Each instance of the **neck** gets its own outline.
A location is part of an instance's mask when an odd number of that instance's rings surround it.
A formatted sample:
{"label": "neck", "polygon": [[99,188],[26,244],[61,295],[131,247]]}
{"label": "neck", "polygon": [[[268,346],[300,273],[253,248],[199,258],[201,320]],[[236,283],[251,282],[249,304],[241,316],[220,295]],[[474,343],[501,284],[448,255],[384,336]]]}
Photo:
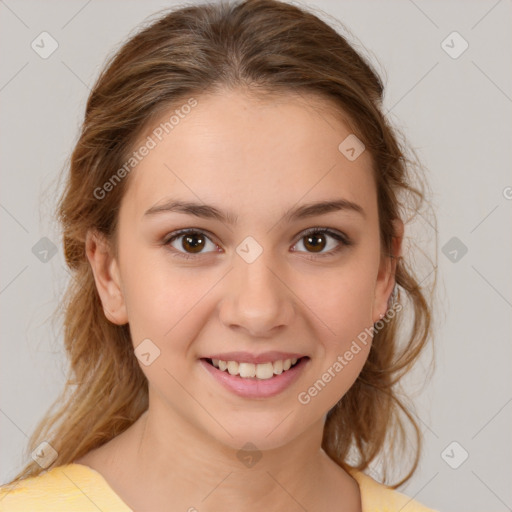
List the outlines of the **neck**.
{"label": "neck", "polygon": [[[353,482],[347,474],[325,454],[321,447],[324,419],[308,428],[298,437],[276,448],[260,451],[253,445],[244,450],[227,446],[188,423],[180,416],[163,407],[150,407],[126,433],[123,449],[116,452],[124,462],[117,467],[126,468],[125,473],[118,476],[120,482],[128,482],[121,491],[132,500],[129,505],[142,505],[144,509],[165,510],[171,503],[174,510],[210,512],[221,510],[243,509],[247,512],[266,510],[305,510],[312,511],[329,509],[335,498],[340,506],[344,495],[354,491]],[[134,487],[149,491],[135,495]]]}

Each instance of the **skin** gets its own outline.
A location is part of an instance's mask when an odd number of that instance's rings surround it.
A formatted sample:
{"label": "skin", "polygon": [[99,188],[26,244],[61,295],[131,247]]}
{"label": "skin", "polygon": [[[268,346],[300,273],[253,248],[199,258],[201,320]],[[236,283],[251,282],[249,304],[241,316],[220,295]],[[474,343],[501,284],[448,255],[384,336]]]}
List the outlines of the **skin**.
{"label": "skin", "polygon": [[[305,406],[298,401],[297,394],[308,389],[350,346],[353,340],[385,314],[394,283],[395,261],[380,251],[376,189],[368,150],[350,162],[337,147],[352,131],[325,99],[291,94],[261,100],[239,90],[198,97],[198,105],[134,169],[119,211],[118,258],[110,245],[93,231],[88,232],[86,250],[107,319],[119,325],[129,322],[134,348],[149,337],[161,353],[148,367],[139,363],[149,382],[149,409],[128,430],[76,462],[86,464],[102,474],[115,492],[135,510],[197,510],[204,512],[223,510],[361,510],[359,487],[354,479],[328,457],[321,447],[325,415],[351,387],[364,365],[370,348],[369,342],[331,382]],[[200,356],[236,350],[258,353],[269,350],[303,353],[311,358],[297,381],[279,395],[261,400],[238,397],[218,384],[199,363]],[[144,217],[145,210],[170,198],[211,204],[238,215],[236,226],[173,211]],[[344,198],[361,205],[366,216],[347,210],[287,222],[282,214],[290,208],[307,203]],[[319,225],[346,234],[354,243],[347,247],[326,234],[323,259],[307,243],[302,231]],[[183,237],[165,246],[167,235],[182,228],[197,228],[209,236],[200,255],[183,246]],[[254,238],[264,251],[253,263],[247,263],[235,250],[248,235]],[[250,469],[241,463],[236,454],[248,441],[255,445],[263,457]],[[394,256],[400,255],[404,224],[395,220]],[[189,252],[192,260],[174,256]]]}

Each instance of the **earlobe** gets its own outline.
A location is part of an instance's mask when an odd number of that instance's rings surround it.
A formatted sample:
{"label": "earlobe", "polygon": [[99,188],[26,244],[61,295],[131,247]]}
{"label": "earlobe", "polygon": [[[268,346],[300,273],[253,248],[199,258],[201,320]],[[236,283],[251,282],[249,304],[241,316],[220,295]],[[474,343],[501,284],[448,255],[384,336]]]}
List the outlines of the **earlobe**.
{"label": "earlobe", "polygon": [[401,219],[394,219],[392,222],[394,226],[394,236],[392,240],[392,255],[383,255],[380,266],[376,286],[373,313],[373,323],[384,317],[389,308],[388,305],[390,298],[393,294],[395,286],[395,279],[397,263],[402,253],[402,245],[404,233],[404,225]]}
{"label": "earlobe", "polygon": [[98,291],[106,318],[113,323],[118,325],[122,325],[128,322],[125,303],[121,285],[121,280],[118,265],[109,242],[103,234],[99,233],[95,230],[89,230],[86,236],[85,248],[86,254],[94,276],[96,287]]}

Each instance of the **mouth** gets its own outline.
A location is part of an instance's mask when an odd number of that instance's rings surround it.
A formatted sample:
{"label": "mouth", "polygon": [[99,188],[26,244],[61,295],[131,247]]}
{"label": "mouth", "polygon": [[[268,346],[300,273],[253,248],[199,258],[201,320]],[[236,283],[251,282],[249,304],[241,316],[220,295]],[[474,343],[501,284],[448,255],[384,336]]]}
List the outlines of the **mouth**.
{"label": "mouth", "polygon": [[204,361],[221,371],[233,376],[238,376],[244,379],[254,379],[265,380],[273,378],[286,372],[300,364],[303,359],[309,359],[309,357],[305,357],[280,360],[256,364],[252,363],[232,361],[226,361],[218,359],[203,358]]}
{"label": "mouth", "polygon": [[199,362],[209,375],[225,389],[240,397],[258,399],[270,398],[279,394],[292,385],[306,369],[310,360],[307,355],[296,359],[277,361],[258,364],[230,361],[225,361],[208,358],[201,358]]}

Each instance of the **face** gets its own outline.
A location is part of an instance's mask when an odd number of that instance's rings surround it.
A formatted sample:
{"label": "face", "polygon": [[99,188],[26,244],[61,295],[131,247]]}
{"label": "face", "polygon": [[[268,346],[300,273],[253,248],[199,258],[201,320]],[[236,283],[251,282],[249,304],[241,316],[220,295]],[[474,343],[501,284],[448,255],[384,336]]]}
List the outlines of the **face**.
{"label": "face", "polygon": [[[337,148],[352,130],[332,113],[332,106],[312,97],[290,95],[260,101],[239,91],[197,98],[197,105],[160,141],[134,169],[119,211],[117,259],[88,236],[87,251],[107,318],[117,324],[129,323],[134,348],[139,346],[139,363],[149,382],[150,409],[178,424],[196,429],[237,450],[249,440],[260,449],[276,448],[318,424],[354,383],[366,360],[372,342],[353,344],[384,312],[394,282],[392,260],[381,255],[376,190],[368,150],[351,162]],[[233,361],[223,371],[223,361]]]}

